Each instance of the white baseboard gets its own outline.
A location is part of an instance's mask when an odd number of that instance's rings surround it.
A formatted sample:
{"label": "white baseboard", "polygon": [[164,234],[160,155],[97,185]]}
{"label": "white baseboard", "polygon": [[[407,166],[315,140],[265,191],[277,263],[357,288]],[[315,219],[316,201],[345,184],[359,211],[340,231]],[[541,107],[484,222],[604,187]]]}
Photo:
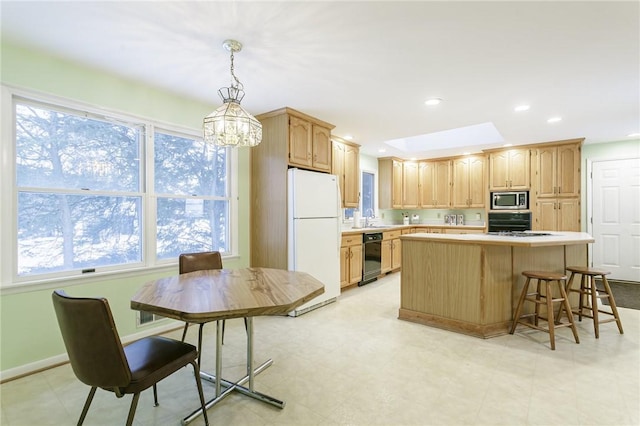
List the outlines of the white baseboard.
{"label": "white baseboard", "polygon": [[[0,383],[32,374],[67,363],[69,360],[68,355],[65,353],[48,358],[9,369],[0,371]],[[180,328],[184,323],[177,321],[170,321],[161,325],[130,335],[121,338],[123,344],[127,344],[145,337],[162,334]]]}

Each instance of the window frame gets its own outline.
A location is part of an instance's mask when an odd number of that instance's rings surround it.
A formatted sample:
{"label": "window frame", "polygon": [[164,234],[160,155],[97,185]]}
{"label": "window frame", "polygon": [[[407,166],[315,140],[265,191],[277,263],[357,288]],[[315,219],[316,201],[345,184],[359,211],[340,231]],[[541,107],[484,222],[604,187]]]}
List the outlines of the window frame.
{"label": "window frame", "polygon": [[[169,133],[189,138],[203,138],[199,130],[169,123],[131,113],[127,113],[97,106],[70,99],[23,89],[4,84],[0,86],[0,105],[2,109],[0,115],[2,144],[0,144],[0,181],[3,187],[0,196],[0,291],[20,292],[37,288],[52,288],[57,283],[62,281],[77,284],[95,281],[110,276],[122,277],[147,274],[152,270],[173,268],[177,263],[177,258],[158,260],[156,256],[156,195],[154,189],[154,160],[153,137],[156,131]],[[18,276],[17,259],[18,193],[15,158],[16,154],[15,103],[22,101],[27,103],[69,112],[75,114],[85,113],[91,116],[126,123],[134,123],[143,127],[143,134],[140,150],[140,158],[145,160],[140,165],[140,183],[142,234],[141,262],[130,263],[123,265],[100,267],[93,273],[83,274],[81,270],[74,270],[43,274]],[[228,148],[227,163],[229,190],[228,199],[229,205],[228,228],[229,240],[228,257],[238,256],[239,227],[238,220],[238,151]]]}

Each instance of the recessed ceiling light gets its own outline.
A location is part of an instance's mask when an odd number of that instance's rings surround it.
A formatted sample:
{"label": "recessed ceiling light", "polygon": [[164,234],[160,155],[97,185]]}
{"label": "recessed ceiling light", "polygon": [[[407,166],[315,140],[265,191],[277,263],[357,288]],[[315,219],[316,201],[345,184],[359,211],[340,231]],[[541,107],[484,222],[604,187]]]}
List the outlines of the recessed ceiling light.
{"label": "recessed ceiling light", "polygon": [[434,106],[439,104],[443,101],[442,100],[441,98],[432,98],[425,101],[425,105],[430,106]]}
{"label": "recessed ceiling light", "polygon": [[465,155],[469,155],[472,153],[468,152],[463,152],[463,155],[467,156]]}
{"label": "recessed ceiling light", "polygon": [[559,122],[563,119],[560,117],[553,117],[547,120],[548,123],[554,123]]}
{"label": "recessed ceiling light", "polygon": [[377,151],[381,153],[387,152],[386,151],[386,149],[385,148],[381,148]]}
{"label": "recessed ceiling light", "polygon": [[514,110],[515,112],[519,112],[526,111],[530,109],[530,106],[528,105],[521,105],[514,108]]}
{"label": "recessed ceiling light", "polygon": [[353,136],[349,135],[347,135],[343,137],[345,138],[343,139],[349,140],[353,140]]}
{"label": "recessed ceiling light", "polygon": [[510,147],[514,145],[510,143],[509,143],[508,144],[504,144],[503,147]]}
{"label": "recessed ceiling light", "polygon": [[630,137],[639,137],[640,135],[640,133],[636,132],[637,133],[631,133],[626,136]]}

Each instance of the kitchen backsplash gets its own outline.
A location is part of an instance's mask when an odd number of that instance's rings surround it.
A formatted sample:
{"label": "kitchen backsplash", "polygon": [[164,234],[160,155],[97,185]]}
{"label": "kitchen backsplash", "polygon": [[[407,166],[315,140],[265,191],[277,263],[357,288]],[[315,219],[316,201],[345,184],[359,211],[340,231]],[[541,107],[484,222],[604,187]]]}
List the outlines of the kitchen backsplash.
{"label": "kitchen backsplash", "polygon": [[[484,226],[486,219],[486,213],[484,209],[436,209],[413,210],[381,209],[378,214],[374,219],[368,219],[369,224],[380,225],[403,225],[405,216],[408,216],[410,225],[418,224],[433,225],[446,225],[445,220],[445,215],[462,215],[464,225],[473,226]],[[350,229],[353,225],[353,221],[343,221],[343,229]],[[363,222],[361,226],[365,226]]]}

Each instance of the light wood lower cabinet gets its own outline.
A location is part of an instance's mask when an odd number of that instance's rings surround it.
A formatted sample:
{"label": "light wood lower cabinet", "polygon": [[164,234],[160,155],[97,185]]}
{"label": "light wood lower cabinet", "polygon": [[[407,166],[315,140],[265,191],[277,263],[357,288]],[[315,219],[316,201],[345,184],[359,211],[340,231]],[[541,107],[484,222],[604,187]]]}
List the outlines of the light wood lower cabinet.
{"label": "light wood lower cabinet", "polygon": [[386,273],[392,271],[399,270],[401,266],[401,244],[400,237],[403,231],[399,230],[392,231],[383,232],[382,250],[381,257],[381,273]]}
{"label": "light wood lower cabinet", "polygon": [[340,282],[341,288],[344,287],[359,283],[362,279],[362,267],[363,263],[362,254],[362,234],[355,234],[353,235],[342,236],[340,254]]}

